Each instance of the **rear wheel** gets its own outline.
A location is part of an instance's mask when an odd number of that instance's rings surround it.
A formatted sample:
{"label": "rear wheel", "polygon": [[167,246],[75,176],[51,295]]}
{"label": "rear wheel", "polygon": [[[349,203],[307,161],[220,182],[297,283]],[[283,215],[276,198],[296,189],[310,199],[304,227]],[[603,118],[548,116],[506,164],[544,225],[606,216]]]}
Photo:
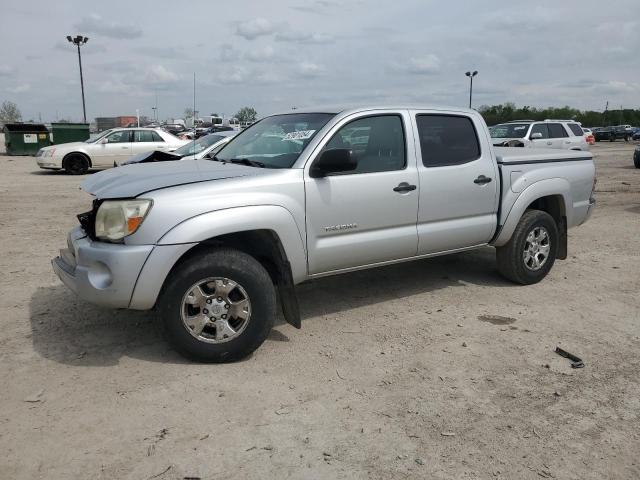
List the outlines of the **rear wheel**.
{"label": "rear wheel", "polygon": [[67,173],[73,175],[79,175],[87,173],[89,166],[87,158],[80,154],[71,154],[64,159],[64,168]]}
{"label": "rear wheel", "polygon": [[264,342],[274,323],[276,312],[276,297],[275,288],[268,273],[260,263],[248,254],[233,249],[219,249],[193,256],[173,271],[165,286],[158,305],[164,332],[167,339],[182,355],[195,360],[207,362],[230,362],[248,356]]}
{"label": "rear wheel", "polygon": [[640,152],[636,152],[634,155],[634,163],[635,167],[640,169]]}
{"label": "rear wheel", "polygon": [[548,213],[537,210],[528,210],[521,218],[509,242],[505,245],[496,249],[498,269],[502,275],[514,282],[526,285],[536,283],[543,279],[551,269],[556,258],[559,236],[557,226],[553,218]]}

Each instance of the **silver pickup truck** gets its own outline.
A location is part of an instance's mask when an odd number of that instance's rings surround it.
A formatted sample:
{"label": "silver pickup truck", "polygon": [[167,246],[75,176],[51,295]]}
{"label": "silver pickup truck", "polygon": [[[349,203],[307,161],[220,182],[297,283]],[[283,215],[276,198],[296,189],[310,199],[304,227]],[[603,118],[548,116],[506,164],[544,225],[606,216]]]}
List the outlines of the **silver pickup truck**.
{"label": "silver pickup truck", "polygon": [[595,167],[590,152],[492,147],[490,134],[481,116],[473,110],[407,107],[367,107],[354,109],[323,109],[269,116],[247,128],[210,159],[130,165],[89,176],[81,187],[95,197],[91,210],[78,216],[81,224],[68,235],[67,247],[51,262],[61,280],[86,301],[109,307],[157,311],[167,339],[184,355],[201,361],[226,362],[244,357],[261,345],[272,327],[279,303],[285,319],[299,329],[301,321],[294,285],[314,278],[487,246],[496,246],[498,270],[508,279],[524,285],[541,281],[557,260],[567,258],[567,229],[585,223],[594,208]]}

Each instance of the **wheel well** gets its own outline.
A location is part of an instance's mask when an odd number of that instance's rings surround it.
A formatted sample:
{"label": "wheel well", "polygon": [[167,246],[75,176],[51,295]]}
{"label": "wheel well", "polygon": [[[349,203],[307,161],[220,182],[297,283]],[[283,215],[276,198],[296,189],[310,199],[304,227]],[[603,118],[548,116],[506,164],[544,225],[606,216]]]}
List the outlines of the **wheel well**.
{"label": "wheel well", "polygon": [[263,265],[276,285],[280,284],[284,275],[287,273],[285,269],[290,269],[284,249],[277,234],[273,231],[264,229],[266,230],[253,230],[222,235],[205,240],[184,254],[176,263],[174,267],[181,263],[186,259],[198,254],[205,250],[218,247],[225,247],[237,249],[253,257]]}
{"label": "wheel well", "polygon": [[70,152],[63,157],[62,164],[63,169],[67,166],[65,164],[69,157],[76,155],[79,155],[83,157],[87,160],[89,168],[90,167],[92,167],[92,163],[90,157],[87,155],[81,152]]}
{"label": "wheel well", "polygon": [[540,210],[545,212],[552,216],[557,226],[560,239],[557,255],[557,259],[565,259],[567,256],[567,230],[566,207],[564,202],[564,198],[560,195],[552,195],[539,198],[532,202],[526,209],[531,209]]}

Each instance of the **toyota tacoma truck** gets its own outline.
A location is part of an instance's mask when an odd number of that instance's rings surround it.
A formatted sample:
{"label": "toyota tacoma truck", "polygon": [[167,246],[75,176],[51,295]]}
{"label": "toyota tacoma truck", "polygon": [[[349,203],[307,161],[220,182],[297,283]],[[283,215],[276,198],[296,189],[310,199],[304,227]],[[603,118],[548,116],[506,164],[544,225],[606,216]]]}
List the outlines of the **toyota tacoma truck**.
{"label": "toyota tacoma truck", "polygon": [[590,152],[493,147],[489,131],[481,116],[473,110],[407,107],[375,107],[351,109],[322,109],[269,116],[248,127],[214,155],[200,160],[129,165],[89,176],[81,187],[94,197],[91,210],[78,216],[80,224],[68,234],[67,245],[51,263],[62,282],[88,302],[109,307],[156,311],[167,339],[184,355],[200,361],[221,362],[236,360],[253,352],[265,341],[280,307],[285,320],[299,329],[302,324],[294,285],[311,279],[367,268],[490,246],[496,247],[498,269],[508,280],[528,286],[545,278],[557,259],[567,259],[567,230],[586,222],[594,207],[595,166]]}

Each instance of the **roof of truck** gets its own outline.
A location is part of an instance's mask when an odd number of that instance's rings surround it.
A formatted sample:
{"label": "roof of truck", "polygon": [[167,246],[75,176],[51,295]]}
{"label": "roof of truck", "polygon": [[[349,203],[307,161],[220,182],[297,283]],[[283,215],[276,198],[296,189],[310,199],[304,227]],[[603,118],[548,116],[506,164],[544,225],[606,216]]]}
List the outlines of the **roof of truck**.
{"label": "roof of truck", "polygon": [[477,110],[461,107],[434,105],[396,104],[378,104],[348,105],[325,105],[306,107],[297,107],[293,110],[277,112],[275,114],[319,113],[331,113],[335,114],[349,112],[355,112],[371,110],[423,110],[450,111],[473,114],[478,114]]}

